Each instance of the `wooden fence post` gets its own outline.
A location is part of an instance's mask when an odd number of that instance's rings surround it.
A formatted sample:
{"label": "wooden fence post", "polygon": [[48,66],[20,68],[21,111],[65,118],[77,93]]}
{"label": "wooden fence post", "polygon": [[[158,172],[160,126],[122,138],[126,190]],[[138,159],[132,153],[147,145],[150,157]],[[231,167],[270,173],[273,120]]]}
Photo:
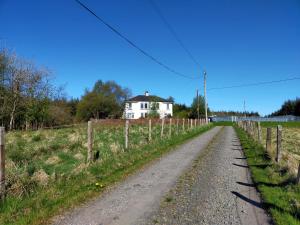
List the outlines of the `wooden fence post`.
{"label": "wooden fence post", "polygon": [[185,118],[183,118],[182,125],[182,129],[184,133],[185,130]]}
{"label": "wooden fence post", "polygon": [[89,163],[93,161],[93,132],[92,121],[88,121],[88,128],[87,132],[88,138],[88,155],[87,160]]}
{"label": "wooden fence post", "polygon": [[151,137],[152,134],[152,130],[151,132],[152,126],[151,128],[152,123],[151,125],[151,119],[149,119],[149,129],[148,134],[149,132],[148,136],[148,140],[150,143],[152,139],[152,135]]}
{"label": "wooden fence post", "polygon": [[0,127],[0,200],[4,200],[5,196],[5,129],[4,127]]}
{"label": "wooden fence post", "polygon": [[125,149],[128,149],[129,141],[129,120],[126,120],[125,125]]}
{"label": "wooden fence post", "polygon": [[300,162],[299,160],[298,172],[296,180],[296,184],[300,184]]}
{"label": "wooden fence post", "polygon": [[250,134],[250,125],[251,125],[249,120],[248,122],[247,120],[247,132],[249,136]]}
{"label": "wooden fence post", "polygon": [[277,127],[277,144],[276,151],[276,155],[275,159],[277,163],[280,161],[281,157],[281,148],[282,144],[281,146],[282,140],[282,127],[283,126],[279,125]]}
{"label": "wooden fence post", "polygon": [[176,124],[176,133],[178,136],[179,130],[179,119],[177,117]]}
{"label": "wooden fence post", "polygon": [[253,121],[250,121],[250,132],[253,139],[255,135],[254,122]]}
{"label": "wooden fence post", "polygon": [[271,150],[271,141],[272,133],[272,129],[268,127],[267,129],[266,142],[266,148],[267,152],[270,152]]}
{"label": "wooden fence post", "polygon": [[262,139],[261,126],[259,120],[257,123],[257,130],[258,138],[258,142],[261,143]]}
{"label": "wooden fence post", "polygon": [[163,138],[164,132],[164,118],[162,118],[161,123],[161,138]]}
{"label": "wooden fence post", "polygon": [[169,138],[171,138],[172,134],[172,118],[170,118],[169,123]]}

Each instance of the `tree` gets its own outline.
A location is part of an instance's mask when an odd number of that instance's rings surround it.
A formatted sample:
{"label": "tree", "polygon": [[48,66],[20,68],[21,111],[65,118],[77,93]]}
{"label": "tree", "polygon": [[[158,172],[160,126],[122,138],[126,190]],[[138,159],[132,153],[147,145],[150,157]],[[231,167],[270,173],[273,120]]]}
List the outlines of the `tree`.
{"label": "tree", "polygon": [[[199,115],[203,117],[204,115],[205,117],[205,100],[203,96],[199,95],[199,99],[197,99],[197,97],[194,98],[191,106],[191,110],[189,116],[191,118],[197,118],[198,116],[198,102],[199,104]],[[209,107],[208,109],[207,108],[209,114],[210,112]]]}
{"label": "tree", "polygon": [[160,116],[160,114],[158,112],[159,107],[159,103],[157,102],[151,102],[150,106],[150,110],[147,116],[147,117],[152,118],[159,118]]}
{"label": "tree", "polygon": [[79,101],[76,115],[79,120],[88,120],[91,118],[99,119],[102,118],[119,118],[122,116],[124,107],[125,100],[131,95],[131,91],[127,88],[123,88],[114,81],[110,81],[104,82],[100,80],[95,83],[95,84],[91,92],[87,90],[81,100]]}
{"label": "tree", "polygon": [[0,96],[1,106],[0,111],[1,113],[0,117],[3,125],[7,127],[11,130],[17,128],[32,126],[39,127],[43,125],[47,118],[49,102],[54,89],[50,82],[49,83],[51,72],[47,69],[42,67],[38,67],[32,62],[19,57],[14,53],[7,50],[0,50],[0,74],[1,79],[0,92]]}
{"label": "tree", "polygon": [[290,115],[300,116],[300,99],[298,98],[294,99],[296,100],[288,100],[283,103],[280,109],[272,113],[271,116],[275,116]]}
{"label": "tree", "polygon": [[300,98],[297,98],[295,104],[294,115],[296,116],[300,116]]}
{"label": "tree", "polygon": [[181,118],[188,118],[188,117],[190,113],[190,108],[188,107],[184,104],[176,104],[176,102],[173,106],[173,113],[174,117]]}

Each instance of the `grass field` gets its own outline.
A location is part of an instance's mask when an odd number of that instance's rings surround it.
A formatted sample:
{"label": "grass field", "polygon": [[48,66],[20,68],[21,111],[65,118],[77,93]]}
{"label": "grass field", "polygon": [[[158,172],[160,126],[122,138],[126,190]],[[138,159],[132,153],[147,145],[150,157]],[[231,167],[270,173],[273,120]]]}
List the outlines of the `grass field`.
{"label": "grass field", "polygon": [[169,128],[167,123],[164,134],[165,138],[160,138],[161,128],[159,124],[153,124],[152,135],[152,141],[148,143],[148,125],[146,121],[130,126],[129,147],[126,151],[124,147],[124,124],[94,124],[94,151],[99,159],[90,165],[86,164],[87,146],[87,125],[81,125],[70,128],[24,132],[11,132],[6,135],[6,150],[7,198],[0,206],[0,224],[45,224],[50,217],[62,211],[101,193],[105,188],[122,179],[144,164],[168,151],[173,147],[209,129],[213,125],[198,127],[183,133],[180,125],[178,136],[176,133],[177,129],[176,124],[172,126],[172,137],[168,138]]}
{"label": "grass field", "polygon": [[295,176],[289,172],[286,168],[281,167],[281,165],[275,164],[273,160],[270,159],[263,146],[252,139],[242,129],[235,127],[244,150],[244,152],[251,170],[252,177],[263,198],[264,206],[271,214],[276,225],[300,225],[300,185],[294,184]]}
{"label": "grass field", "polygon": [[261,126],[264,127],[276,127],[278,125],[282,125],[283,127],[290,128],[300,128],[300,121],[291,121],[289,122],[261,122]]}
{"label": "grass field", "polygon": [[282,125],[283,129],[282,130],[282,160],[281,162],[282,166],[287,166],[293,173],[297,172],[298,166],[300,159],[300,122],[285,122],[281,123],[269,122],[265,122],[263,123],[262,124],[262,137],[263,143],[261,144],[265,145],[266,135],[266,131],[267,127],[271,127],[272,129],[272,140],[271,151],[269,152],[270,156],[274,159],[275,158],[276,146],[276,129],[277,125]]}

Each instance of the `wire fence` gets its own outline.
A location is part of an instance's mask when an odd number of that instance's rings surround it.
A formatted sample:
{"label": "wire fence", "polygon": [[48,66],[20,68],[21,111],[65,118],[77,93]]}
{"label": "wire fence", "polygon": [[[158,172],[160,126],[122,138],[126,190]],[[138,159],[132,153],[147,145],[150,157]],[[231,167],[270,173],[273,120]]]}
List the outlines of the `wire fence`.
{"label": "wire fence", "polygon": [[71,126],[61,127],[56,127],[31,131],[14,131],[6,133],[1,127],[0,144],[0,198],[5,196],[6,194],[14,196],[23,196],[32,192],[36,186],[45,186],[59,180],[69,179],[74,176],[83,172],[85,173],[86,177],[92,176],[91,179],[96,179],[102,173],[109,173],[119,168],[125,167],[129,165],[134,157],[147,157],[150,145],[155,145],[159,146],[180,136],[202,129],[206,123],[204,119],[183,119],[170,118],[166,119],[153,119],[127,120],[120,119],[98,120],[92,120],[87,123],[75,124]]}
{"label": "wire fence", "polygon": [[250,136],[261,145],[265,146],[266,151],[272,160],[279,164],[281,166],[286,168],[293,174],[297,174],[297,182],[299,182],[300,170],[300,128],[294,127],[282,127],[282,125],[278,125],[275,127],[262,127],[260,122],[248,121],[238,121],[237,123],[240,128],[247,132],[249,136]]}

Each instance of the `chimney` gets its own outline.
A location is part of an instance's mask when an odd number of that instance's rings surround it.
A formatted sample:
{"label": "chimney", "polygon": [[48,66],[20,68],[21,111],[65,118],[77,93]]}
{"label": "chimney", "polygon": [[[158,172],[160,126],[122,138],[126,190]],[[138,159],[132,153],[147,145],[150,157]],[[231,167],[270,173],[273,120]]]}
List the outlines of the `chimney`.
{"label": "chimney", "polygon": [[149,96],[149,92],[147,91],[145,91],[145,96]]}

